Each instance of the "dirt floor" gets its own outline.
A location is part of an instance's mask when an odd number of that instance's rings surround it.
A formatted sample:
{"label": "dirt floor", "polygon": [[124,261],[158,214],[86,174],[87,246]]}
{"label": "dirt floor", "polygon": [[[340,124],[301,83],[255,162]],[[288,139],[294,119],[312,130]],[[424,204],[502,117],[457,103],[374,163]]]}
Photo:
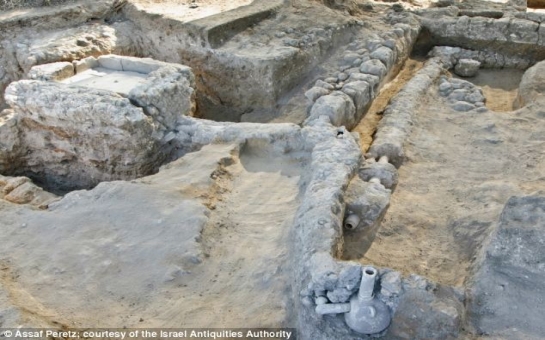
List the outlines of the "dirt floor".
{"label": "dirt floor", "polygon": [[[523,110],[501,114],[491,111],[480,113],[473,111],[462,113],[450,110],[436,93],[437,89],[431,89],[432,94],[425,99],[416,115],[413,131],[405,145],[408,159],[399,169],[399,183],[391,199],[391,203],[373,244],[361,261],[383,267],[391,267],[406,274],[415,273],[445,284],[461,286],[468,275],[473,261],[483,242],[498,219],[504,205],[511,195],[532,193],[543,188],[545,175],[545,156],[542,151],[545,140],[545,124],[538,114]],[[491,71],[483,74],[479,79],[503,78],[505,71]],[[501,92],[496,88],[492,93],[501,98]],[[512,97],[514,90],[507,90],[506,97]],[[490,104],[495,98],[486,98]]]}
{"label": "dirt floor", "polygon": [[130,182],[105,183],[90,191],[77,191],[67,195],[56,207],[46,211],[37,211],[24,206],[13,206],[0,199],[3,229],[0,240],[5,246],[0,252],[0,326],[5,322],[9,324],[75,327],[92,327],[99,325],[106,327],[269,327],[292,326],[288,317],[290,265],[288,254],[290,226],[298,206],[299,180],[302,162],[285,156],[275,156],[266,149],[245,147],[239,155],[237,145],[209,145],[170,164],[158,174]]}
{"label": "dirt floor", "polygon": [[166,327],[252,327],[268,327],[293,326],[287,316],[290,292],[286,291],[290,286],[288,249],[290,225],[297,207],[298,186],[300,166],[297,162],[279,158],[269,158],[264,151],[259,155],[252,150],[246,150],[241,156],[241,162],[228,166],[224,175],[230,177],[225,193],[213,210],[210,221],[202,236],[207,259],[192,273],[192,277],[176,294],[181,297],[171,305],[158,307],[157,323],[149,326]]}
{"label": "dirt floor", "polygon": [[242,6],[248,5],[254,1],[252,0],[231,0],[227,1],[221,0],[169,0],[165,1],[157,0],[131,0],[131,2],[136,3],[147,11],[154,13],[163,15],[184,22],[192,21],[223,12]]}

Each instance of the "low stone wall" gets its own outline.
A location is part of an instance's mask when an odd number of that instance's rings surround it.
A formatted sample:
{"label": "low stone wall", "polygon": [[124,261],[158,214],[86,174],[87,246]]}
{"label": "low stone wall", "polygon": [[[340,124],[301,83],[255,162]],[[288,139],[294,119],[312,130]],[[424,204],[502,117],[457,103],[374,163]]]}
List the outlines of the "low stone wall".
{"label": "low stone wall", "polygon": [[[346,247],[342,237],[353,237],[358,230],[343,231],[343,224],[348,214],[358,214],[360,224],[356,228],[365,229],[364,235],[355,241],[362,247],[370,243],[389,204],[390,194],[397,184],[397,170],[388,160],[397,166],[401,165],[403,158],[403,145],[410,131],[412,115],[429,88],[447,68],[439,58],[432,58],[392,100],[378,129],[377,136],[366,161],[361,165],[361,152],[357,143],[344,127],[335,128],[329,124],[337,122],[326,115],[309,118],[303,132],[322,130],[312,154],[311,174],[303,201],[294,222],[297,269],[296,284],[298,324],[301,339],[366,339],[378,336],[422,338],[457,337],[460,328],[464,311],[462,293],[454,288],[436,284],[416,275],[403,279],[400,273],[387,269],[379,269],[379,282],[375,288],[375,296],[386,304],[393,316],[391,326],[382,333],[368,336],[356,333],[346,326],[343,314],[319,315],[315,310],[317,304],[346,303],[357,290],[362,268],[360,263],[340,260]],[[432,327],[422,324],[421,319],[442,326]],[[337,123],[347,122],[342,117]]]}
{"label": "low stone wall", "polygon": [[369,150],[369,154],[376,159],[386,156],[389,162],[399,167],[403,161],[404,157],[403,145],[410,132],[412,125],[412,116],[420,102],[419,100],[439,76],[446,69],[439,58],[432,58],[426,62],[424,66],[391,101],[384,113],[383,117],[380,122],[372,144]]}
{"label": "low stone wall", "polygon": [[461,47],[467,49],[485,51],[489,54],[494,53],[512,57],[523,56],[533,62],[545,59],[545,27],[541,27],[541,22],[536,22],[531,20],[508,17],[498,19],[462,16],[458,17],[422,18],[422,24],[424,29],[429,35],[432,45]]}
{"label": "low stone wall", "polygon": [[444,63],[450,68],[457,64],[460,59],[471,59],[480,62],[480,67],[485,68],[505,68],[526,69],[536,61],[524,54],[518,55],[507,55],[495,51],[481,50],[471,50],[458,47],[444,46],[435,46],[428,56],[441,58],[443,63]]}
{"label": "low stone wall", "polygon": [[402,64],[409,55],[421,29],[418,25],[410,25],[402,23],[393,25],[393,30],[385,33],[376,39],[362,38],[351,43],[344,54],[343,59],[340,63],[339,72],[316,82],[315,86],[308,90],[305,95],[310,102],[309,115],[306,124],[322,116],[328,116],[333,126],[345,126],[349,129],[355,127],[369,107],[383,84],[397,72],[398,65]]}

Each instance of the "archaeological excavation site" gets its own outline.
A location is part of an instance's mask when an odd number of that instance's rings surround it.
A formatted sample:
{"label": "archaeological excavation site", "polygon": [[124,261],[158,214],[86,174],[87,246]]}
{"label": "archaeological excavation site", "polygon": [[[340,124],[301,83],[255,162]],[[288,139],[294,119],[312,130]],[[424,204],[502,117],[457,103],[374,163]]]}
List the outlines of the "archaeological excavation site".
{"label": "archaeological excavation site", "polygon": [[[545,0],[0,0],[0,338],[88,339],[100,337],[64,335],[72,330],[115,329],[158,329],[271,330],[254,338],[316,340],[386,339],[401,340],[459,339],[522,340],[545,339],[545,25]],[[42,329],[63,330],[62,336],[16,332]],[[245,338],[226,331],[220,335],[192,337],[222,339]]]}

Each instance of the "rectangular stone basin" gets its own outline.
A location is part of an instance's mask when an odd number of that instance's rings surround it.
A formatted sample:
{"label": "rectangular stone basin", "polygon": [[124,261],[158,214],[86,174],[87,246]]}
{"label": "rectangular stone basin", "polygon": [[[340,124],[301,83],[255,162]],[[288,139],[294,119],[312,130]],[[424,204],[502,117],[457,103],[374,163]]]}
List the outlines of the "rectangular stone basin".
{"label": "rectangular stone basin", "polygon": [[86,87],[90,88],[115,92],[127,98],[132,89],[146,82],[147,74],[140,73],[132,71],[121,71],[113,70],[101,67],[98,67],[93,69],[89,69],[61,81],[63,83]]}

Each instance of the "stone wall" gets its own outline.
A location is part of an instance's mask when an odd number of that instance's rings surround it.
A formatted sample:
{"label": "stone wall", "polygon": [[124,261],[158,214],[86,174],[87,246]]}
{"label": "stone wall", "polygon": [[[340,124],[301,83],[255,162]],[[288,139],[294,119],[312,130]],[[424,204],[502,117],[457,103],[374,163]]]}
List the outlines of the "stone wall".
{"label": "stone wall", "polygon": [[[317,304],[346,303],[357,290],[362,267],[359,262],[342,261],[347,241],[359,231],[358,247],[369,246],[389,203],[390,195],[397,182],[397,173],[394,165],[399,167],[404,159],[403,147],[412,125],[412,115],[428,89],[448,67],[438,57],[428,61],[409,83],[393,98],[378,129],[376,138],[366,161],[362,165],[361,150],[350,133],[343,127],[336,128],[330,124],[338,122],[327,115],[309,118],[303,132],[310,131],[315,138],[308,186],[294,223],[297,268],[296,285],[299,336],[303,339],[368,339],[379,336],[395,339],[409,338],[418,339],[457,338],[462,324],[464,312],[464,297],[462,292],[452,287],[437,284],[417,275],[402,279],[401,273],[385,268],[379,268],[379,278],[375,288],[375,296],[386,304],[392,314],[392,324],[380,334],[366,335],[358,334],[347,327],[343,314],[320,315],[315,311]],[[354,230],[343,230],[343,222],[349,213],[359,214],[361,224]],[[342,115],[337,115],[339,125],[351,121]],[[385,155],[387,160],[376,161]]]}
{"label": "stone wall", "polygon": [[418,25],[410,25],[403,23],[396,23],[391,31],[383,33],[380,37],[376,38],[365,37],[354,41],[348,46],[339,67],[339,72],[317,82],[305,95],[310,102],[308,122],[327,115],[334,126],[345,126],[350,129],[358,123],[369,107],[381,87],[392,75],[397,73],[398,66],[404,62],[411,52],[420,30]]}
{"label": "stone wall", "polygon": [[506,17],[499,19],[480,17],[471,17],[464,16],[460,17],[422,18],[423,27],[429,36],[433,45],[453,46],[482,51],[492,51],[510,57],[521,56],[534,62],[545,59],[545,27],[542,27],[541,23],[523,18]]}

